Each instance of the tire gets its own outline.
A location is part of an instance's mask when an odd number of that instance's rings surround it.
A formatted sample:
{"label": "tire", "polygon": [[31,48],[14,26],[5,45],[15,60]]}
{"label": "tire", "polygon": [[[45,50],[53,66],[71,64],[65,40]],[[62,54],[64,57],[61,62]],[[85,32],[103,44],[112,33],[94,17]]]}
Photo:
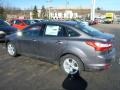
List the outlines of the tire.
{"label": "tire", "polygon": [[17,56],[17,52],[16,48],[14,44],[10,42],[8,42],[7,47],[7,51],[10,56],[15,57]]}
{"label": "tire", "polygon": [[74,55],[70,54],[68,54],[66,55],[61,57],[60,60],[60,66],[62,70],[63,72],[64,70],[64,73],[68,75],[69,74],[73,75],[78,73],[79,71],[79,75],[83,69],[84,69],[83,64],[79,58]]}

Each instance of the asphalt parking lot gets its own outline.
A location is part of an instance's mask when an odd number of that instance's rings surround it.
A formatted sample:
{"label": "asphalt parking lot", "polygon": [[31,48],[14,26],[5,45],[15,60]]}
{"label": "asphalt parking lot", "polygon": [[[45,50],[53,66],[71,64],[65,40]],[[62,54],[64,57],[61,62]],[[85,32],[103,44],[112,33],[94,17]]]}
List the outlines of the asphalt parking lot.
{"label": "asphalt parking lot", "polygon": [[40,60],[24,56],[20,56],[16,58],[12,57],[9,56],[6,52],[6,50],[3,44],[4,43],[0,43],[0,90],[120,90],[120,48],[120,24],[105,24],[103,25],[98,25],[94,26],[102,31],[114,34],[116,38],[115,39],[116,55],[116,59],[112,61],[112,67],[108,70],[103,71],[99,72],[85,72],[81,73],[81,75],[72,76],[67,76],[62,72],[58,66],[50,64],[50,63],[43,62]]}

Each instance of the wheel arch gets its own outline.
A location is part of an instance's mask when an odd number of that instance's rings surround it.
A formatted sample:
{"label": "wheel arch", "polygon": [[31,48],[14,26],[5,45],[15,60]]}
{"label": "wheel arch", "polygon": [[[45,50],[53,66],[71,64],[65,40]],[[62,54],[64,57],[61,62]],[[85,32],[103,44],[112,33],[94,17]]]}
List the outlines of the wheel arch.
{"label": "wheel arch", "polygon": [[59,66],[61,61],[60,60],[61,56],[62,57],[69,54],[72,55],[76,56],[78,59],[79,57],[79,59],[82,64],[82,70],[85,70],[85,65],[83,59],[84,61],[84,57],[83,53],[79,53],[79,54],[75,51],[77,50],[72,49],[74,50],[69,50],[61,54],[58,59],[59,61],[58,62]]}
{"label": "wheel arch", "polygon": [[7,45],[10,41],[11,40],[6,40],[5,43],[5,47],[7,47]]}

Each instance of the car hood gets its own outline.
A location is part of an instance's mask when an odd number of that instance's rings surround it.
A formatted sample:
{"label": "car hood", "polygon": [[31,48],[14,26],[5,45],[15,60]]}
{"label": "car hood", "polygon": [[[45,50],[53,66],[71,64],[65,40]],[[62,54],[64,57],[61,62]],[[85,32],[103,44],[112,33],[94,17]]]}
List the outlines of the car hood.
{"label": "car hood", "polygon": [[5,26],[1,28],[0,27],[0,31],[3,31],[7,34],[11,34],[16,32],[18,30],[16,28],[9,26]]}
{"label": "car hood", "polygon": [[12,30],[17,31],[17,29],[11,26],[5,26],[1,29],[6,30]]}

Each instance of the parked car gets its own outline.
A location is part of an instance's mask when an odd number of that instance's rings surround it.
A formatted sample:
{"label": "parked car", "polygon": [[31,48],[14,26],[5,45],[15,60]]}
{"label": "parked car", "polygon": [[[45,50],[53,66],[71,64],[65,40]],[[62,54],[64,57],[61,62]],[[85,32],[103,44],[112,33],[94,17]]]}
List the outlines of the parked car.
{"label": "parked car", "polygon": [[83,19],[79,20],[76,20],[79,22],[85,25],[89,25],[89,22],[86,20],[81,20]]}
{"label": "parked car", "polygon": [[94,22],[91,20],[89,20],[89,25],[94,25]]}
{"label": "parked car", "polygon": [[118,25],[120,22],[120,18],[118,18],[117,21]]}
{"label": "parked car", "polygon": [[40,21],[41,20],[33,19],[28,19],[30,24],[30,25],[35,23],[39,23]]}
{"label": "parked car", "polygon": [[2,20],[0,20],[0,41],[5,41],[5,36],[11,34],[15,33],[17,30],[17,29],[10,26],[6,21]]}
{"label": "parked car", "polygon": [[29,25],[34,24],[32,23],[36,23],[32,20],[22,19],[14,19],[10,21],[11,26],[12,26],[20,30],[22,30]]}
{"label": "parked car", "polygon": [[97,71],[106,69],[110,67],[111,65],[111,60],[114,59],[115,53],[115,51],[113,43],[114,39],[114,35],[104,33],[98,30],[87,25],[85,25],[75,21],[47,21],[38,23],[31,25],[29,26],[22,31],[12,35],[6,37],[6,45],[8,54],[12,56],[15,56],[19,54],[31,56],[36,57],[41,59],[46,60],[55,64],[58,64],[66,74],[74,74],[78,72],[79,70],[80,74],[82,70],[87,71],[92,71],[97,70]]}
{"label": "parked car", "polygon": [[32,19],[37,23],[45,20],[43,19]]}
{"label": "parked car", "polygon": [[89,25],[93,25],[98,24],[98,21],[96,20],[92,21],[91,19],[89,22]]}
{"label": "parked car", "polygon": [[[85,25],[89,25],[89,21],[82,19],[72,19],[72,21],[80,22],[80,23]],[[68,19],[67,21],[69,21]]]}

